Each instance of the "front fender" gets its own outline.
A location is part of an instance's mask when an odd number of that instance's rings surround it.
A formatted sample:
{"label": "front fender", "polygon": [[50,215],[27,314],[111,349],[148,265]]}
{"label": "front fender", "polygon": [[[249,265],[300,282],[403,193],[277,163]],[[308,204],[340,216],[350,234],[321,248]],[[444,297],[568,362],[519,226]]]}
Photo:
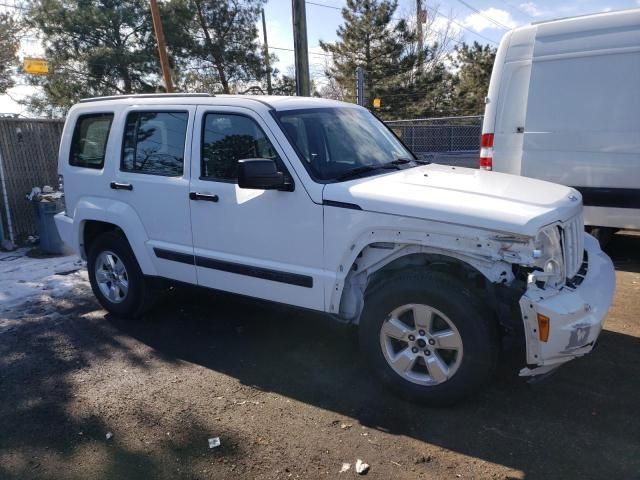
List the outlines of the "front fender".
{"label": "front fender", "polygon": [[[462,263],[477,271],[491,283],[512,281],[513,276],[510,266],[500,259],[498,245],[493,241],[478,237],[476,232],[466,232],[462,229],[445,233],[434,231],[427,233],[423,232],[381,229],[370,229],[351,244],[351,248],[344,255],[327,296],[329,300],[328,310],[332,313],[354,318],[359,315],[362,297],[369,278],[372,274],[398,259],[418,254],[435,255],[447,257]],[[352,307],[346,309],[350,314],[343,308],[348,303]]]}
{"label": "front fender", "polygon": [[142,271],[146,275],[156,275],[156,268],[145,246],[148,240],[148,236],[138,215],[130,205],[116,200],[97,197],[84,197],[77,202],[72,216],[73,220],[73,228],[69,238],[70,246],[86,260],[86,253],[83,238],[84,228],[87,221],[100,221],[114,224],[123,231],[134,253]]}

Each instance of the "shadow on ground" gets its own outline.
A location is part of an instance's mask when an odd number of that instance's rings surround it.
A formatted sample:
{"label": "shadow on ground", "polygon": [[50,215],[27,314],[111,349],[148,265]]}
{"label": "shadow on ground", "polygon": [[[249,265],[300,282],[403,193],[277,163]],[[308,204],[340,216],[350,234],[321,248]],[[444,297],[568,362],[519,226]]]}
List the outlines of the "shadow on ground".
{"label": "shadow on ground", "polygon": [[178,321],[172,313],[161,315],[153,326],[128,324],[112,319],[117,328],[171,357],[189,361],[231,376],[257,389],[274,392],[343,415],[355,418],[364,425],[398,435],[408,436],[474,457],[523,471],[530,478],[601,478],[614,473],[625,478],[637,478],[640,471],[640,417],[636,414],[640,395],[640,338],[604,331],[598,349],[592,355],[566,366],[545,382],[532,386],[520,380],[495,384],[475,399],[452,409],[430,409],[400,401],[383,389],[373,380],[358,354],[356,343],[348,331],[313,315],[250,303],[227,297],[207,302],[183,292],[180,301],[199,305],[188,310]]}
{"label": "shadow on ground", "polygon": [[611,258],[616,266],[616,270],[621,271],[640,273],[640,232],[621,231],[615,234],[605,247],[605,251]]}
{"label": "shadow on ground", "polygon": [[[110,363],[116,367],[121,364],[153,376],[154,359],[165,363],[174,361],[157,352],[152,357],[139,355],[133,347],[134,340],[119,333],[104,317],[104,311],[94,319],[85,317],[85,313],[96,311],[98,305],[87,293],[77,298],[71,308],[64,299],[54,305],[37,302],[27,304],[17,315],[25,320],[0,330],[0,475],[0,479],[55,478],[137,479],[148,478],[176,478],[180,476],[180,463],[202,451],[203,440],[209,433],[203,424],[186,410],[179,417],[181,435],[177,438],[164,439],[161,450],[152,455],[145,449],[151,429],[145,427],[162,425],[162,413],[147,409],[133,398],[123,399],[120,411],[107,410],[105,399],[112,394],[108,386],[109,376],[125,374],[117,369],[101,372],[101,366]],[[105,438],[113,429],[112,423],[117,423],[113,417],[127,418],[130,430],[141,430],[139,445],[123,443],[117,435],[110,439]],[[228,443],[216,453],[233,458],[237,452],[234,432],[220,431]],[[78,384],[95,382],[100,375],[104,377],[104,389],[91,384],[91,391],[78,394]]]}
{"label": "shadow on ground", "polygon": [[[108,420],[93,414],[84,416],[81,409],[70,414],[69,405],[79,401],[69,379],[91,366],[98,376],[100,362],[120,357],[153,377],[153,363],[139,355],[132,345],[141,342],[162,362],[178,365],[188,362],[229,376],[254,389],[277,394],[354,419],[371,428],[401,437],[408,437],[468,456],[524,472],[525,478],[640,478],[640,338],[605,329],[595,352],[567,365],[546,381],[532,386],[520,380],[497,381],[474,399],[451,409],[430,409],[398,400],[376,383],[361,360],[352,330],[318,315],[231,296],[184,288],[168,295],[150,317],[135,324],[100,313],[94,320],[81,319],[83,313],[97,310],[95,302],[87,296],[71,310],[78,321],[54,321],[44,330],[39,322],[25,323],[3,332],[0,353],[0,448],[4,464],[0,465],[0,478],[38,477],[38,464],[53,454],[58,462],[83,461],[86,449],[101,453],[99,478],[147,478],[159,476],[166,466],[166,457],[179,459],[170,464],[173,470],[207,435],[206,429],[196,417],[183,420],[184,437],[164,445],[161,457],[148,454],[134,445],[121,445],[116,439],[105,447],[104,432],[109,430]],[[640,237],[617,236],[609,247],[620,270],[638,272],[640,264]],[[233,432],[222,432],[229,440],[228,456],[241,455],[241,439]],[[146,412],[150,423],[162,412]],[[634,312],[624,314],[634,319],[639,314],[637,303]],[[49,476],[67,478],[64,472]],[[23,314],[37,316],[37,311]]]}

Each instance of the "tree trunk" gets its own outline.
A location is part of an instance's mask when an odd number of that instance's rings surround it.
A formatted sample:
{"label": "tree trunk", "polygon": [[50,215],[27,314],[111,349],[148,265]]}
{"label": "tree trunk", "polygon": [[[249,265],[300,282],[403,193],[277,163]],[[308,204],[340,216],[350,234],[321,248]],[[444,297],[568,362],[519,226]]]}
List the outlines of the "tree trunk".
{"label": "tree trunk", "polygon": [[120,76],[123,82],[124,87],[123,89],[125,94],[133,93],[132,88],[132,81],[128,69],[126,65],[119,65],[118,69]]}
{"label": "tree trunk", "polygon": [[219,76],[219,79],[222,85],[223,91],[226,94],[231,93],[226,75],[224,71],[223,64],[221,60],[216,54],[215,50],[207,24],[202,11],[202,3],[198,1],[196,3],[198,18],[201,27],[205,38],[205,44],[212,58]]}
{"label": "tree trunk", "polygon": [[231,93],[225,71],[224,70],[223,66],[223,62],[214,56],[215,65],[223,88],[223,92],[226,94],[230,94]]}

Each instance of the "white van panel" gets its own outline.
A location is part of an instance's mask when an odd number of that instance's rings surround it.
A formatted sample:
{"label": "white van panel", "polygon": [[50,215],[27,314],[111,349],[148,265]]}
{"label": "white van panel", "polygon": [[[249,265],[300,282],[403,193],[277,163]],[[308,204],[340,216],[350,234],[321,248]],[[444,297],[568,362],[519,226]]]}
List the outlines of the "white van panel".
{"label": "white van panel", "polygon": [[614,55],[580,56],[558,60],[534,60],[529,83],[529,101],[527,111],[521,174],[574,186],[637,188],[640,177],[640,47],[638,52]]}
{"label": "white van panel", "polygon": [[[586,224],[622,228],[640,228],[640,9],[632,10],[548,22],[516,29],[508,34],[511,41],[501,43],[494,68],[490,89],[499,91],[498,105],[491,110],[487,107],[483,133],[494,133],[493,170],[522,175],[577,187],[584,193]],[[495,78],[500,85],[493,85]]]}
{"label": "white van panel", "polygon": [[532,27],[516,30],[512,35],[502,71],[495,125],[494,130],[494,151],[493,168],[498,171],[514,174],[521,174],[521,154],[523,147],[523,135],[518,132],[519,128],[524,128],[527,111],[527,104],[531,66],[531,60],[536,29]]}

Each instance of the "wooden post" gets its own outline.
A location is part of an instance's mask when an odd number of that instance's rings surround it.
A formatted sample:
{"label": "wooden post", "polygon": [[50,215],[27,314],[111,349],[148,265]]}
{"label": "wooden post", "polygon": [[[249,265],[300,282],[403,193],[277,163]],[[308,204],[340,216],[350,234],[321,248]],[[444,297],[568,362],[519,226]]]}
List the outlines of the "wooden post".
{"label": "wooden post", "polygon": [[264,44],[264,51],[266,68],[267,84],[267,91],[268,95],[272,95],[271,71],[269,55],[268,42],[266,26],[264,7],[261,12],[262,17],[262,21]]}
{"label": "wooden post", "polygon": [[166,93],[171,93],[174,91],[168,59],[164,35],[157,0],[150,0],[150,6],[155,34],[158,47],[159,57],[163,78],[164,80]]}
{"label": "wooden post", "polygon": [[310,96],[310,80],[308,56],[306,13],[305,0],[292,0],[292,14],[294,41],[296,82],[296,92],[298,96]]}
{"label": "wooden post", "polygon": [[416,0],[416,14],[417,26],[418,56],[418,65],[421,67],[424,59],[424,51],[423,24],[425,20],[425,13],[422,8],[422,0]]}

